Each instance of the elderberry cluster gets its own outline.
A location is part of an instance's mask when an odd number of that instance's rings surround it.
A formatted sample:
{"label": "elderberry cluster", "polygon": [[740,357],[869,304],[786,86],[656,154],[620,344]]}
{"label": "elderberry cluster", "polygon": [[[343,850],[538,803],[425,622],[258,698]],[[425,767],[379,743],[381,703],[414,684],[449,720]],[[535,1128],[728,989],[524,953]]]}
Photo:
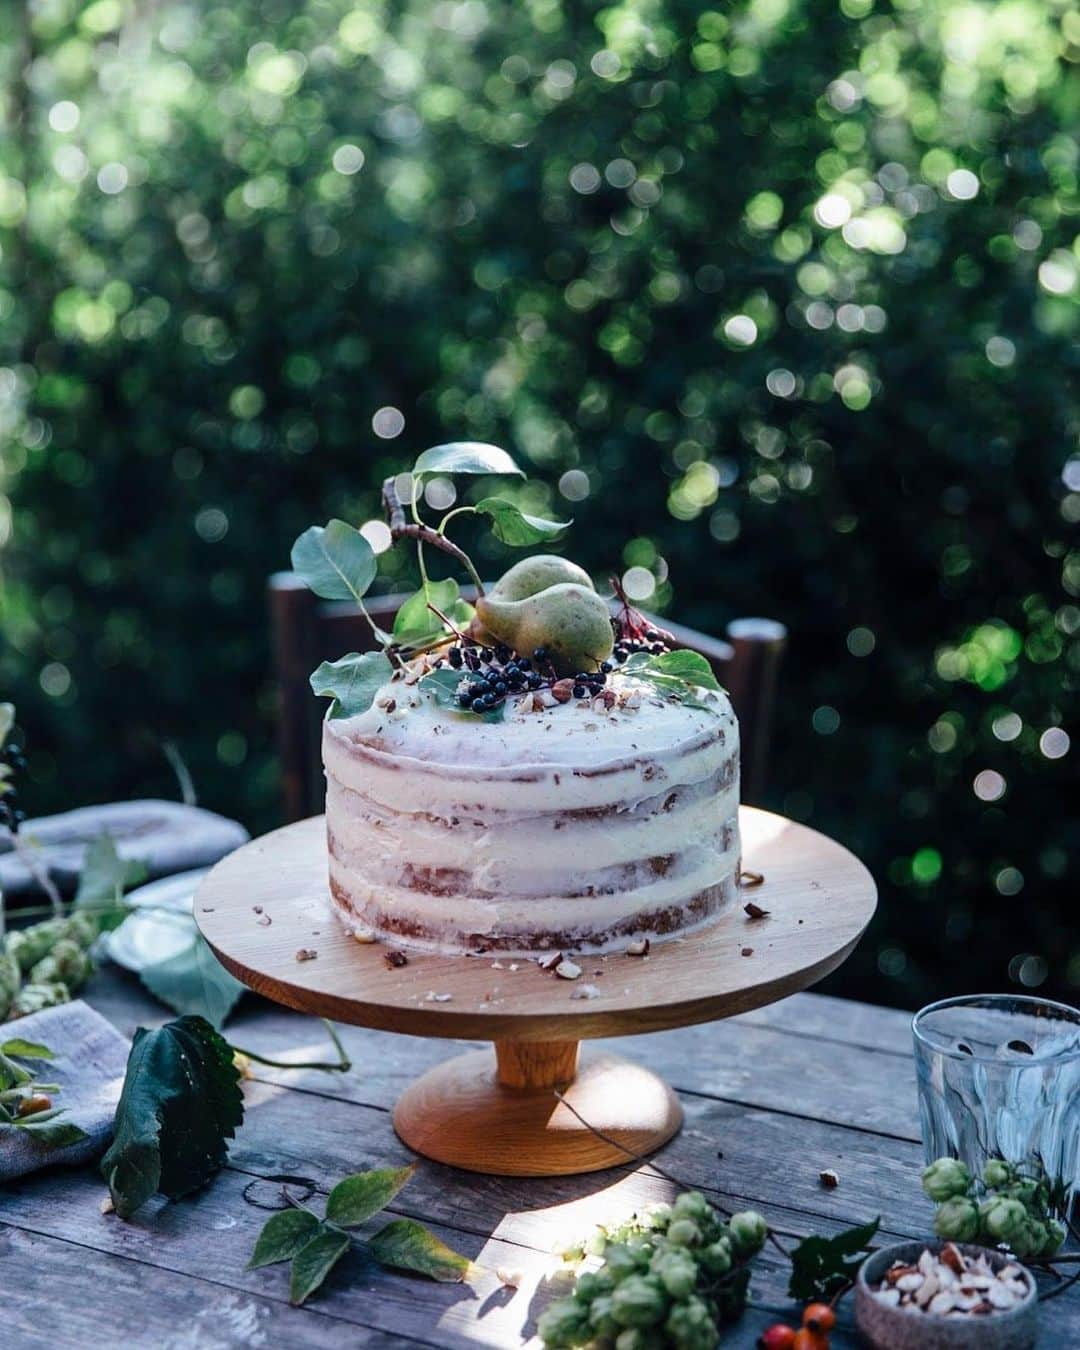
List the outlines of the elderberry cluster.
{"label": "elderberry cluster", "polygon": [[13,834],[17,833],[20,826],[25,819],[25,812],[17,807],[18,794],[14,781],[14,775],[26,768],[26,761],[22,749],[15,743],[7,741],[0,748],[0,767],[6,772],[0,772],[0,826],[5,827]]}
{"label": "elderberry cluster", "polygon": [[539,690],[545,683],[544,676],[534,668],[533,661],[514,652],[504,644],[494,648],[454,646],[447,655],[447,660],[454,669],[466,669],[469,674],[458,688],[457,701],[460,707],[478,713],[491,711],[502,703],[508,694]]}
{"label": "elderberry cluster", "polygon": [[638,635],[627,634],[620,626],[616,625],[616,641],[613,653],[615,660],[621,663],[634,653],[641,652],[657,655],[664,653],[668,648],[659,631],[654,628],[647,628]]}

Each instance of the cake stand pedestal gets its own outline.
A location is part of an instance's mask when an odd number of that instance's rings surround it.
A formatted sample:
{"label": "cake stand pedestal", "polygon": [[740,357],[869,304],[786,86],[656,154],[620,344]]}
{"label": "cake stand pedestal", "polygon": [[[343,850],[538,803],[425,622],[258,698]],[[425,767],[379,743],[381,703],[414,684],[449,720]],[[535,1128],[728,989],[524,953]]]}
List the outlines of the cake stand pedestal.
{"label": "cake stand pedestal", "polygon": [[[414,1151],[457,1167],[497,1175],[547,1176],[599,1170],[660,1147],[678,1131],[683,1116],[675,1095],[659,1076],[612,1053],[579,1053],[581,1040],[654,1031],[717,1019],[775,1002],[820,980],[850,954],[874,912],[877,892],[869,872],[851,853],[827,837],[778,815],[743,806],[740,811],[744,869],[764,876],[705,929],[654,946],[648,955],[576,956],[581,978],[567,981],[530,960],[499,955],[447,956],[401,948],[407,963],[393,965],[390,946],[358,942],[341,927],[329,906],[324,819],[317,817],[281,829],[245,845],[219,863],[203,882],[194,902],[197,923],[223,965],[252,989],[293,1009],[343,1022],[407,1034],[494,1042],[494,1047],[444,1060],[407,1088],[394,1113],[395,1131]],[[762,918],[747,915],[747,901],[767,912]]]}

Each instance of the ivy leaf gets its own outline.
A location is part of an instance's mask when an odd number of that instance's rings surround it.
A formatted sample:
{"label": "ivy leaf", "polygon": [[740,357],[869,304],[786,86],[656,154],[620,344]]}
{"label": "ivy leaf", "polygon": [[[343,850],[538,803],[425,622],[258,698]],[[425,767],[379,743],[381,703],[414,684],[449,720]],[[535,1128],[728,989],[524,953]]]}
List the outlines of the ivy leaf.
{"label": "ivy leaf", "polygon": [[157,1191],[174,1200],[199,1188],[223,1165],[227,1156],[227,1142],[243,1119],[243,1103],[239,1087],[239,1076],[229,1044],[200,1016],[183,1016],[155,1030],[137,1029],[114,1122],[114,1141],[102,1160],[101,1169],[119,1217],[128,1218]]}
{"label": "ivy leaf", "polygon": [[123,905],[123,894],[126,889],[144,880],[148,874],[146,867],[141,861],[122,859],[111,836],[103,833],[93,840],[86,850],[74,903],[76,909],[84,908],[96,911],[95,915],[102,929],[116,928],[127,915],[127,907]]}
{"label": "ivy leaf", "polygon": [[503,498],[489,496],[476,504],[476,511],[491,518],[493,531],[502,542],[512,546],[526,546],[543,542],[552,538],[568,528],[572,523],[555,521],[526,514],[514,503]]}
{"label": "ivy leaf", "polygon": [[298,1307],[320,1287],[337,1262],[349,1247],[350,1241],[348,1234],[327,1224],[319,1224],[317,1233],[294,1255],[290,1283],[290,1303]]}
{"label": "ivy leaf", "polygon": [[395,618],[392,634],[394,641],[403,645],[421,643],[446,632],[444,624],[428,605],[433,605],[449,618],[459,628],[466,626],[472,617],[472,607],[460,599],[459,583],[452,578],[429,583],[427,590],[422,588],[407,599],[400,607]]}
{"label": "ivy leaf", "polygon": [[324,527],[312,526],[296,539],[291,552],[292,568],[315,594],[326,599],[359,601],[369,588],[377,573],[377,560],[372,548],[360,532],[343,521],[334,518]]}
{"label": "ivy leaf", "polygon": [[55,1055],[47,1046],[20,1038],[13,1038],[0,1043],[0,1054],[28,1059],[53,1060]]}
{"label": "ivy leaf", "polygon": [[474,442],[454,442],[433,447],[423,452],[415,462],[412,472],[414,476],[438,473],[458,473],[488,475],[514,475],[525,477],[524,473],[505,450],[490,444]]}
{"label": "ivy leaf", "polygon": [[352,653],[333,662],[324,661],[311,675],[310,684],[315,694],[333,699],[330,711],[330,718],[349,717],[365,712],[371,705],[377,692],[389,679],[393,672],[393,667],[385,652],[377,651],[361,654]]}
{"label": "ivy leaf", "polygon": [[292,1259],[313,1236],[320,1226],[318,1219],[310,1211],[299,1209],[286,1209],[273,1215],[264,1226],[258,1238],[247,1268],[254,1269]]}
{"label": "ivy leaf", "polygon": [[9,1123],[32,1137],[43,1146],[50,1149],[66,1147],[87,1138],[87,1132],[75,1123],[55,1120],[39,1121],[32,1119],[14,1119]]}
{"label": "ivy leaf", "polygon": [[715,690],[722,689],[706,659],[699,653],[679,648],[656,656],[644,653],[635,653],[622,665],[624,671],[657,683],[678,683]]}
{"label": "ivy leaf", "polygon": [[222,966],[203,937],[193,927],[191,943],[185,948],[164,960],[140,968],[139,975],[147,989],[176,1013],[202,1015],[215,1029],[220,1029],[243,993],[245,987]]}
{"label": "ivy leaf", "polygon": [[394,1198],[414,1175],[416,1163],[402,1168],[374,1170],[353,1175],[342,1180],[329,1193],[326,1208],[327,1220],[347,1227],[361,1224],[384,1208]]}
{"label": "ivy leaf", "polygon": [[415,1220],[402,1218],[389,1223],[369,1240],[368,1247],[370,1254],[383,1265],[424,1274],[440,1282],[461,1282],[467,1278],[472,1265],[469,1259],[449,1247],[423,1225]]}
{"label": "ivy leaf", "polygon": [[446,667],[442,667],[423,676],[416,687],[430,691],[437,705],[448,711],[452,711],[462,716],[490,722],[500,722],[505,716],[505,703],[500,704],[488,712],[480,714],[461,707],[457,701],[457,692],[467,673]]}
{"label": "ivy leaf", "polygon": [[880,1217],[869,1223],[843,1231],[831,1238],[812,1235],[802,1240],[791,1253],[792,1269],[788,1291],[790,1297],[800,1302],[829,1298],[841,1287],[851,1281],[865,1258],[863,1254],[879,1228]]}

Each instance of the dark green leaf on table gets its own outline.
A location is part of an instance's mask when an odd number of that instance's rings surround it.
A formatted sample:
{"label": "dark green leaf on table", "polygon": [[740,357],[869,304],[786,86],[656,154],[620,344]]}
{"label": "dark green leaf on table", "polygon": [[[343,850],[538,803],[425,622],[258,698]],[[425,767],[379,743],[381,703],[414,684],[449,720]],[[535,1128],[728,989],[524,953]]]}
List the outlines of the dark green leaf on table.
{"label": "dark green leaf on table", "polygon": [[254,1269],[292,1259],[312,1238],[320,1226],[318,1218],[308,1210],[291,1208],[274,1214],[263,1227],[248,1264],[248,1269]]}
{"label": "dark green leaf on table", "polygon": [[417,1165],[413,1164],[402,1168],[374,1170],[353,1175],[342,1180],[330,1192],[326,1207],[327,1220],[347,1227],[361,1224],[384,1208],[394,1198],[413,1176]]}
{"label": "dark green leaf on table", "polygon": [[124,891],[146,879],[148,874],[145,864],[140,861],[121,857],[111,836],[102,833],[87,847],[74,902],[75,908],[93,910],[100,927],[104,929],[115,928],[126,917],[127,909],[123,903]]}
{"label": "dark green leaf on table", "polygon": [[167,959],[140,968],[139,977],[150,992],[177,1013],[201,1015],[219,1031],[244,991],[244,986],[222,966],[203,937],[193,928],[189,945]]}
{"label": "dark green leaf on table", "polygon": [[227,1143],[243,1119],[243,1103],[231,1047],[202,1017],[183,1016],[155,1030],[139,1029],[135,1035],[115,1119],[113,1142],[100,1165],[118,1215],[126,1219],[156,1192],[174,1200],[199,1188],[223,1165],[227,1156]]}
{"label": "dark green leaf on table", "polygon": [[76,1124],[54,1119],[42,1120],[28,1119],[14,1119],[9,1123],[34,1139],[45,1148],[63,1148],[87,1138],[86,1131]]}
{"label": "dark green leaf on table", "polygon": [[415,462],[412,472],[417,476],[425,474],[444,473],[448,474],[459,473],[485,475],[514,475],[525,477],[524,473],[505,450],[490,444],[474,442],[454,442],[436,446],[424,451]]}
{"label": "dark green leaf on table", "polygon": [[880,1222],[880,1217],[869,1223],[846,1230],[830,1238],[813,1235],[802,1240],[791,1252],[792,1270],[788,1291],[791,1298],[803,1302],[831,1297],[839,1289],[853,1280],[865,1257],[867,1247],[877,1232]]}
{"label": "dark green leaf on table", "polygon": [[440,1282],[461,1282],[467,1278],[472,1264],[468,1258],[454,1251],[423,1225],[415,1220],[402,1218],[389,1223],[370,1239],[367,1245],[371,1255],[383,1265],[424,1274]]}
{"label": "dark green leaf on table", "polygon": [[293,1259],[290,1284],[290,1303],[300,1305],[321,1286],[330,1272],[351,1244],[348,1234],[327,1224],[319,1224],[317,1232],[296,1254]]}
{"label": "dark green leaf on table", "polygon": [[360,600],[370,586],[377,572],[377,559],[369,543],[360,532],[343,521],[334,518],[325,527],[313,526],[298,537],[292,548],[291,559],[293,569],[316,595],[331,600]]}
{"label": "dark green leaf on table", "polygon": [[388,681],[393,671],[393,666],[383,651],[359,654],[353,653],[333,662],[325,661],[311,674],[310,683],[316,695],[334,699],[330,711],[331,718],[350,717],[366,711],[370,707],[379,688]]}
{"label": "dark green leaf on table", "polygon": [[392,635],[395,642],[402,645],[417,644],[439,636],[447,631],[442,621],[430,606],[433,605],[459,628],[466,626],[472,617],[472,607],[460,599],[458,582],[451,577],[444,580],[431,582],[426,589],[422,588],[409,597],[400,607],[395,618]]}
{"label": "dark green leaf on table", "polygon": [[572,522],[554,521],[526,514],[513,502],[497,497],[488,497],[476,504],[476,511],[490,517],[494,533],[503,542],[512,546],[527,546],[549,540],[569,527]]}

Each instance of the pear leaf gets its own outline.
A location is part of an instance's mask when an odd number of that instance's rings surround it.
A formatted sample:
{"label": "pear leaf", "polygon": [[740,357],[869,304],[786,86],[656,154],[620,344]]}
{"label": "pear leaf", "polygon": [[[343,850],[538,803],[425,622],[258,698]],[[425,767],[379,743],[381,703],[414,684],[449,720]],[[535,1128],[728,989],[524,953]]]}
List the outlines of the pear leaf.
{"label": "pear leaf", "polygon": [[477,503],[476,511],[491,518],[493,531],[500,540],[508,545],[520,547],[541,543],[554,537],[570,526],[572,522],[560,522],[525,514],[514,502],[498,497],[488,497]]}
{"label": "pear leaf", "polygon": [[371,1255],[383,1265],[424,1274],[440,1282],[462,1282],[469,1275],[472,1265],[468,1258],[455,1251],[442,1241],[422,1224],[412,1219],[398,1219],[388,1224],[369,1240],[368,1249]]}
{"label": "pear leaf", "polygon": [[447,632],[443,623],[429,606],[433,605],[450,619],[459,629],[467,626],[472,617],[472,607],[460,599],[459,587],[456,580],[449,578],[441,581],[429,582],[428,586],[417,591],[401,605],[395,618],[392,634],[394,641],[401,645],[420,644]]}
{"label": "pear leaf", "polygon": [[291,550],[292,568],[315,594],[326,599],[359,601],[369,588],[377,573],[377,560],[372,548],[360,532],[343,521],[334,518],[325,527],[312,526],[297,538]]}
{"label": "pear leaf", "polygon": [[505,450],[490,444],[474,442],[454,442],[433,447],[424,451],[415,462],[412,472],[414,476],[438,473],[458,473],[488,475],[514,475],[525,477],[524,473]]}
{"label": "pear leaf", "polygon": [[656,656],[646,653],[634,653],[623,664],[620,671],[651,683],[660,693],[673,694],[689,705],[709,709],[712,705],[697,701],[692,694],[695,689],[722,690],[707,660],[698,653],[679,648]]}
{"label": "pear leaf", "polygon": [[347,1233],[328,1224],[319,1224],[315,1233],[293,1258],[290,1286],[290,1303],[298,1307],[321,1286],[330,1272],[349,1247],[350,1239]]}
{"label": "pear leaf", "polygon": [[402,1168],[373,1170],[346,1177],[329,1192],[326,1208],[327,1220],[347,1227],[361,1224],[384,1208],[394,1198],[414,1175],[416,1163]]}
{"label": "pear leaf", "polygon": [[308,1210],[289,1208],[274,1214],[264,1226],[258,1238],[247,1268],[254,1269],[292,1259],[310,1241],[320,1226],[318,1218]]}
{"label": "pear leaf", "polygon": [[430,693],[438,706],[448,711],[452,711],[466,717],[492,722],[497,722],[503,720],[506,708],[505,701],[486,713],[476,713],[469,709],[462,708],[457,701],[458,690],[467,676],[466,672],[443,667],[424,675],[418,683],[417,687]]}
{"label": "pear leaf", "polygon": [[140,1027],[135,1034],[114,1122],[114,1138],[100,1165],[118,1215],[127,1219],[156,1192],[175,1200],[201,1187],[226,1162],[228,1140],[243,1120],[244,1108],[232,1048],[202,1017],[184,1016],[151,1031]]}
{"label": "pear leaf", "polygon": [[384,651],[377,651],[360,654],[352,653],[334,662],[323,662],[310,676],[310,684],[316,695],[329,697],[333,700],[329,714],[331,718],[351,717],[367,711],[371,706],[377,692],[390,678],[394,668]]}

